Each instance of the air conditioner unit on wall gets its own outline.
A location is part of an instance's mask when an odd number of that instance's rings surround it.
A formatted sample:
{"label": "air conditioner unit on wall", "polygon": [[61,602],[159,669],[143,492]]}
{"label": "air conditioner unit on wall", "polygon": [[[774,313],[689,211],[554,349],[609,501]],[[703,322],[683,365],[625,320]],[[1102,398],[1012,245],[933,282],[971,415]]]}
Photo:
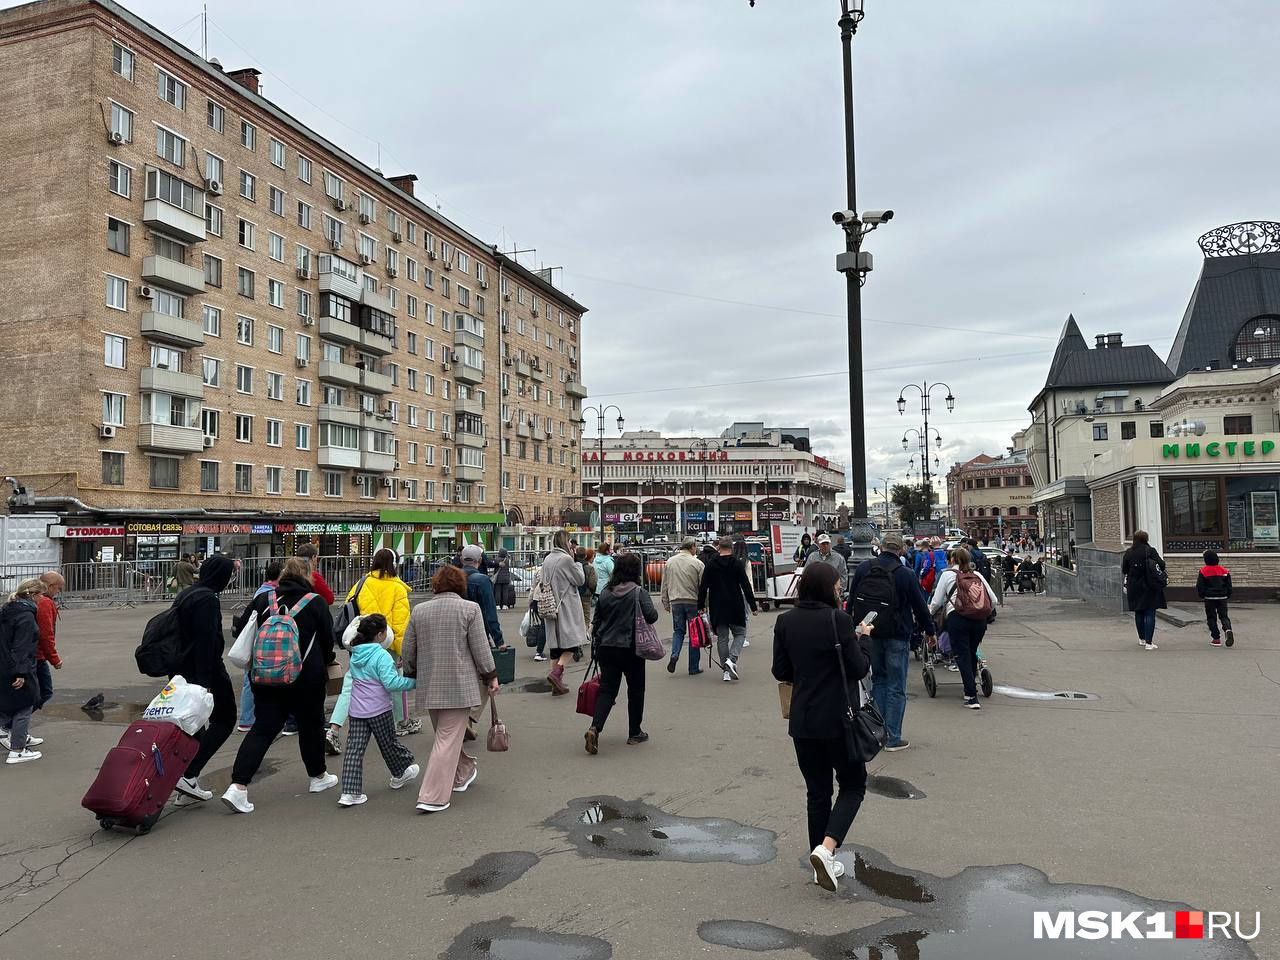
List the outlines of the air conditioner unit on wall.
{"label": "air conditioner unit on wall", "polygon": [[394,479],[390,477],[383,477],[382,480],[382,485],[387,488],[390,488],[394,486]]}
{"label": "air conditioner unit on wall", "polygon": [[336,238],[329,238],[329,245],[332,251],[338,251],[342,249],[342,245],[341,241]]}
{"label": "air conditioner unit on wall", "polygon": [[386,269],[386,275],[390,278],[394,278],[398,276],[398,269],[392,266],[388,266]]}
{"label": "air conditioner unit on wall", "polygon": [[147,285],[143,285],[139,287],[138,293],[141,298],[146,299],[154,299],[155,293],[153,288]]}
{"label": "air conditioner unit on wall", "polygon": [[392,233],[392,238],[395,243],[400,243],[403,241],[403,237],[402,232],[396,231]]}
{"label": "air conditioner unit on wall", "polygon": [[296,357],[295,360],[296,366],[299,368],[306,368],[308,365],[308,359],[304,357]]}
{"label": "air conditioner unit on wall", "polygon": [[446,476],[451,475],[451,467],[447,465],[442,467],[442,473]]}
{"label": "air conditioner unit on wall", "polygon": [[221,182],[215,179],[211,179],[207,181],[207,186],[208,192],[214,195],[221,195],[223,192],[223,186]]}
{"label": "air conditioner unit on wall", "polygon": [[109,135],[109,142],[114,145],[119,145],[124,143],[125,141],[124,137],[122,133],[113,131]]}
{"label": "air conditioner unit on wall", "polygon": [[370,255],[362,252],[359,256],[359,260],[362,265],[370,265],[373,263],[373,259]]}
{"label": "air conditioner unit on wall", "polygon": [[308,316],[302,318],[302,322],[304,326],[314,326],[316,321],[314,317]]}
{"label": "air conditioner unit on wall", "polygon": [[348,205],[346,201],[340,197],[338,198],[333,198],[333,205],[336,210],[341,212],[348,209]]}
{"label": "air conditioner unit on wall", "polygon": [[211,435],[205,435],[203,438],[203,447],[207,449],[211,448],[214,444],[216,438]]}
{"label": "air conditioner unit on wall", "polygon": [[104,424],[99,427],[99,435],[101,439],[114,439],[116,435],[116,427],[113,425],[108,425]]}
{"label": "air conditioner unit on wall", "polygon": [[368,215],[364,213],[360,213],[358,218],[360,223],[363,225],[369,224],[371,219]]}

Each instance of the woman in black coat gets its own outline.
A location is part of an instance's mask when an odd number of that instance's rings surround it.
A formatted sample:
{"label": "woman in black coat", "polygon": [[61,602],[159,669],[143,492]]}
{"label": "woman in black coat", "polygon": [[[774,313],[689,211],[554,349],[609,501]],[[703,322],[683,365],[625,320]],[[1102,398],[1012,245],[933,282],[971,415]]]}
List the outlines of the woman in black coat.
{"label": "woman in black coat", "polygon": [[1123,555],[1121,566],[1128,609],[1133,611],[1140,646],[1147,650],[1154,650],[1158,648],[1153,641],[1157,609],[1166,608],[1165,589],[1167,578],[1164,561],[1149,543],[1149,534],[1145,531],[1139,530],[1134,533],[1131,547]]}
{"label": "woman in black coat", "polygon": [[302,664],[299,676],[289,685],[265,685],[254,682],[251,663],[250,683],[255,702],[255,721],[238,750],[232,773],[232,783],[221,799],[228,807],[240,813],[251,813],[255,806],[248,801],[247,786],[259,768],[271,744],[281,732],[288,716],[295,716],[298,728],[298,743],[304,766],[310,778],[309,791],[316,794],[337,785],[339,779],[326,771],[324,706],[328,665],[335,662],[333,624],[329,608],[315,592],[309,578],[309,568],[305,560],[292,558],[285,562],[276,590],[259,594],[249,605],[257,612],[259,625],[264,625],[273,613],[268,609],[273,593],[280,604],[292,611],[308,593],[313,596],[295,616]]}
{"label": "woman in black coat", "polygon": [[[836,570],[828,564],[810,564],[799,581],[796,606],[775,621],[773,675],[778,681],[793,684],[789,728],[800,769],[806,783],[810,856],[815,882],[833,892],[845,868],[834,858],[864,799],[867,773],[864,762],[849,759],[841,720],[849,703],[856,703],[859,692],[855,682],[869,674],[870,661],[858,638],[871,632],[838,608],[840,583]],[[845,690],[837,656],[841,656],[852,688]],[[840,788],[832,807],[833,771]]]}
{"label": "woman in black coat", "polygon": [[42,754],[29,748],[44,742],[39,738],[29,736],[29,722],[40,691],[36,668],[36,655],[39,635],[36,617],[37,601],[47,590],[42,580],[32,578],[20,583],[0,612],[0,742],[9,750],[5,764],[16,764],[39,759]]}

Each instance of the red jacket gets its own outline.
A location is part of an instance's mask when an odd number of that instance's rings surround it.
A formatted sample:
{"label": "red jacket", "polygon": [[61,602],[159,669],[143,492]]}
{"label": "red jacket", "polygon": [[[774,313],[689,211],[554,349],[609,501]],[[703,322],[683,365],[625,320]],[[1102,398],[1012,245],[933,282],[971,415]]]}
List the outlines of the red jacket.
{"label": "red jacket", "polygon": [[310,579],[315,592],[323,599],[326,605],[331,606],[335,603],[335,596],[331,588],[317,569],[312,574]]}
{"label": "red jacket", "polygon": [[42,661],[48,661],[53,667],[60,667],[62,662],[56,650],[56,625],[58,614],[58,610],[54,600],[45,595],[38,598],[36,618],[39,634],[36,659]]}

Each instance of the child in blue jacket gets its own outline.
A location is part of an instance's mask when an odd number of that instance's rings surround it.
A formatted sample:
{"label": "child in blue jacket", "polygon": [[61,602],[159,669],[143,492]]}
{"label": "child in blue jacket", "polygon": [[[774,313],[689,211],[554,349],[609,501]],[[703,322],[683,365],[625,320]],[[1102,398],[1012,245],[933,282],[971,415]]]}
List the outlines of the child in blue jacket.
{"label": "child in blue jacket", "polygon": [[390,693],[415,689],[416,680],[398,675],[392,655],[387,651],[391,641],[386,619],[381,613],[359,617],[354,630],[349,673],[352,684],[347,743],[342,769],[342,793],[338,801],[341,806],[348,807],[365,803],[368,797],[362,792],[363,756],[371,735],[376,740],[381,754],[391,773],[390,787],[398,790],[418,777],[420,769],[413,756],[396,737]]}

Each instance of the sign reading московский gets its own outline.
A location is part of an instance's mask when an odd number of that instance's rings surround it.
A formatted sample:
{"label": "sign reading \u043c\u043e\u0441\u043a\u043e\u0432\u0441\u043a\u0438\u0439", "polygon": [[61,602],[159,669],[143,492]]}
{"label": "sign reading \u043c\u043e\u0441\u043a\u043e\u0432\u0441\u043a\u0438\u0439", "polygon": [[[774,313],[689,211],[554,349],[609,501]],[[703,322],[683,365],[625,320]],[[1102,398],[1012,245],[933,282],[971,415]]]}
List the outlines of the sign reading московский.
{"label": "sign reading \u043c\u043e\u0441\u043a\u043e\u0432\u0441\u043a\u0438\u0439", "polygon": [[1181,456],[1187,459],[1192,459],[1204,456],[1209,458],[1230,457],[1248,457],[1267,456],[1275,450],[1277,442],[1267,439],[1262,440],[1226,441],[1167,443],[1162,444],[1162,458],[1167,459],[1177,459]]}

